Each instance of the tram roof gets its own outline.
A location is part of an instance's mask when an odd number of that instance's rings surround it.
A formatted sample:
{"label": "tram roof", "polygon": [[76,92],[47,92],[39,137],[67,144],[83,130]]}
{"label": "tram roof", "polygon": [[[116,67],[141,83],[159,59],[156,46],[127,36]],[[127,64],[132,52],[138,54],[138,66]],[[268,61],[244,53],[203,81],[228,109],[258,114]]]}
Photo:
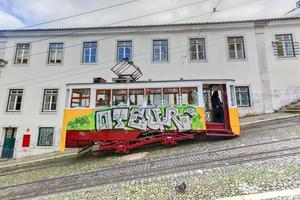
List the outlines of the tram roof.
{"label": "tram roof", "polygon": [[[121,83],[117,82],[113,82],[93,83],[69,83],[65,85],[68,87],[73,87],[71,88],[77,87],[81,87],[79,88],[86,87],[90,88],[88,87],[94,88],[100,85],[105,86],[105,88],[111,87],[114,88],[121,87],[119,88],[126,87],[133,87],[138,86],[139,88],[142,87],[154,86],[159,87],[157,86],[167,87],[165,86],[177,87],[190,85],[192,86],[200,83],[205,84],[224,84],[230,82],[232,83],[236,81],[233,79],[185,79],[183,80],[158,80],[130,82],[125,82]],[[159,85],[162,84],[164,85]]]}

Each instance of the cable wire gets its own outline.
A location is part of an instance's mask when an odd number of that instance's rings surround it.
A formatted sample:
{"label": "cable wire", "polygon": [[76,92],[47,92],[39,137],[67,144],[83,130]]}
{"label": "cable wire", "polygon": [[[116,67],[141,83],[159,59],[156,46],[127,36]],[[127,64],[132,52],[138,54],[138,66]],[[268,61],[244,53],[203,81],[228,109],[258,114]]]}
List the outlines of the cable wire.
{"label": "cable wire", "polygon": [[[17,82],[13,82],[4,84],[1,84],[0,87],[1,87],[14,84],[18,82],[19,82],[29,81],[46,77],[49,77],[49,74],[41,77],[37,77],[30,79],[17,81]],[[69,70],[65,70],[64,72],[60,72],[52,74],[51,75],[51,76],[56,75],[62,74],[66,72],[68,73],[71,71]],[[100,63],[96,65],[92,65],[94,66],[98,66],[102,64],[110,64],[114,62],[114,60],[111,61],[103,63]],[[82,68],[82,66],[81,66],[76,69],[71,70],[74,71],[81,70]],[[78,46],[78,44],[74,45],[72,45],[65,48],[70,48],[74,46]],[[35,55],[38,55],[42,53],[48,53],[48,51],[44,52],[40,52],[37,54]],[[142,55],[135,55],[134,57],[145,55],[146,54],[140,54]],[[83,72],[84,73],[88,73],[91,71],[86,71],[88,72]],[[186,47],[186,45],[182,45],[183,48],[184,47]],[[103,38],[105,39],[100,39],[102,40],[107,39],[107,38]],[[98,67],[96,70],[100,70]],[[240,4],[239,6],[243,5],[244,4]],[[113,37],[108,37],[108,38],[112,38]],[[228,8],[228,9],[232,9],[230,8],[232,7]],[[182,46],[178,46],[177,48]],[[227,10],[225,9],[222,11]],[[78,73],[81,74],[82,72]],[[218,12],[222,12],[220,11],[218,11]],[[250,2],[246,3],[247,4]],[[214,38],[217,39],[219,38]],[[211,41],[213,40],[208,40]],[[108,68],[103,68],[106,69]],[[211,13],[210,11],[209,13]],[[180,20],[182,20],[181,18]],[[116,37],[115,35],[114,37]],[[172,50],[171,48],[170,50]],[[149,53],[145,53],[147,54]]]}
{"label": "cable wire", "polygon": [[[196,2],[195,2],[171,8],[147,14],[122,20],[120,21],[109,23],[103,25],[100,27],[107,27],[122,23],[131,21],[151,16],[168,12],[186,7],[195,6],[193,5],[199,4],[210,0],[201,0]],[[44,41],[49,39],[53,39],[59,37],[71,35],[71,34],[84,32],[86,31],[80,31],[76,30],[70,32],[47,38],[38,40],[36,40],[29,42],[31,44],[37,42]],[[15,45],[11,45],[11,46],[0,48],[1,49],[13,48],[17,46]],[[10,31],[15,31],[13,30],[7,30]],[[28,31],[27,29],[26,31]],[[0,32],[1,34],[1,30]]]}

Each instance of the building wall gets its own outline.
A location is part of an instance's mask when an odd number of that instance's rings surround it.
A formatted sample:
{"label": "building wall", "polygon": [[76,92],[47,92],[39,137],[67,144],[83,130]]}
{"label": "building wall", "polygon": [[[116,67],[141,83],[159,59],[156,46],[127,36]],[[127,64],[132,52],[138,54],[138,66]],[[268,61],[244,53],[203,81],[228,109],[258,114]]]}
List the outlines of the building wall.
{"label": "building wall", "polygon": [[[4,58],[9,62],[1,71],[2,75],[0,87],[0,131],[0,145],[3,145],[4,127],[17,127],[16,148],[14,157],[19,157],[43,153],[58,150],[62,125],[63,111],[65,106],[66,94],[65,87],[66,83],[92,82],[94,77],[101,77],[109,81],[115,76],[109,69],[116,63],[116,45],[118,40],[133,40],[133,62],[140,67],[144,75],[141,80],[177,80],[181,78],[188,79],[235,79],[237,85],[250,87],[251,99],[251,107],[239,108],[240,115],[245,115],[264,112],[265,110],[257,50],[257,42],[255,26],[252,22],[243,24],[211,25],[204,28],[200,26],[190,26],[175,28],[166,27],[157,29],[146,29],[133,33],[132,30],[127,31],[88,31],[49,39],[45,38],[53,37],[53,33],[30,33],[26,34],[7,37],[7,47],[14,46],[18,43],[40,40],[31,44],[30,51],[31,57],[28,65],[17,65],[13,64],[16,48],[14,47],[6,49]],[[278,90],[285,92],[290,91],[286,88],[296,88],[300,87],[299,76],[299,59],[289,60],[276,60],[271,52],[272,33],[290,30],[296,33],[300,40],[299,29],[296,25],[292,25],[287,29],[279,26],[265,28],[266,48],[274,108],[278,108],[276,92]],[[188,41],[189,37],[202,37],[206,38],[207,56],[208,60],[200,62],[189,62],[188,47]],[[229,61],[227,51],[227,36],[244,36],[245,42],[246,59],[239,61]],[[152,63],[152,39],[169,39],[169,61],[165,63]],[[59,95],[58,112],[49,114],[41,112],[43,96],[43,90],[48,88],[59,88]],[[21,113],[7,113],[6,109],[9,90],[13,88],[24,89]],[[82,42],[98,40],[97,59],[97,64],[81,64],[82,48]],[[64,42],[64,57],[62,65],[47,65],[49,42]],[[55,127],[54,146],[50,147],[43,147],[37,146],[38,131],[39,127]],[[28,129],[31,136],[30,148],[22,148],[22,138]],[[287,81],[282,81],[282,75],[289,72],[291,78]],[[279,97],[282,105],[288,101]],[[288,70],[282,69],[283,64],[288,66]],[[297,93],[293,98],[300,98]],[[291,98],[288,93],[286,98]]]}
{"label": "building wall", "polygon": [[292,34],[294,42],[300,42],[300,31],[299,24],[289,23],[271,22],[265,29],[266,34],[266,38],[265,42],[267,47],[268,57],[267,55],[269,69],[270,83],[272,89],[273,109],[277,109],[290,103],[300,99],[300,63],[299,54],[295,57],[289,58],[278,58],[273,55],[272,43],[275,39],[275,34]]}

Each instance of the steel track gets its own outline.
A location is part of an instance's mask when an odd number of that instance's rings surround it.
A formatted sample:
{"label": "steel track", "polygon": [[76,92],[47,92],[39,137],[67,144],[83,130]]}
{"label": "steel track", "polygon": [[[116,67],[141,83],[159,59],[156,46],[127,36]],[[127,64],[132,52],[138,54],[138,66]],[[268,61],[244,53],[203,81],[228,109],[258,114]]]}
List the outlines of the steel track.
{"label": "steel track", "polygon": [[[235,156],[223,157],[216,159],[199,160],[192,163],[188,163],[182,162],[181,164],[175,162],[175,165],[162,167],[151,168],[138,172],[132,172],[126,173],[128,167],[122,167],[123,171],[118,168],[111,168],[110,171],[114,171],[115,175],[111,176],[106,176],[105,171],[101,170],[92,174],[89,173],[85,174],[71,176],[55,179],[51,179],[44,181],[40,181],[2,188],[0,190],[7,192],[7,196],[3,196],[2,198],[11,198],[16,199],[34,197],[47,194],[50,194],[77,189],[85,187],[90,187],[94,186],[133,180],[144,178],[147,178],[161,176],[178,172],[199,169],[203,169],[234,165],[255,161],[263,160],[280,157],[295,155],[300,155],[300,146],[295,147],[254,153],[247,153]],[[24,190],[16,193],[15,191],[22,189]],[[8,192],[10,190],[15,192]]]}
{"label": "steel track", "polygon": [[[281,128],[285,128],[296,125],[295,123],[300,123],[300,118],[291,118],[289,119],[279,120],[274,122],[270,122],[253,126],[246,127],[246,132],[242,133],[243,134],[248,134],[260,132],[262,131],[276,129]],[[39,163],[39,166],[33,166],[22,168],[18,170],[19,166],[16,170],[11,171],[7,171],[7,169],[0,171],[0,176],[7,176],[19,173],[28,172],[44,169],[48,169],[61,166],[65,166],[67,164],[73,164],[75,159],[70,159],[72,160],[62,161],[58,163],[50,163],[52,164],[46,163]],[[300,137],[295,138],[287,139],[286,139],[278,141],[262,143],[248,145],[236,147],[228,148],[216,148],[215,150],[207,152],[207,153],[212,152],[228,150],[242,148],[255,146],[260,145],[269,144],[296,139],[299,139]],[[287,125],[279,125],[275,124],[277,122],[283,123],[287,122],[291,123]],[[169,160],[169,156],[168,158],[156,158],[155,160]],[[181,157],[184,157],[191,154],[181,154],[180,158]],[[144,163],[149,162],[149,159],[144,161]],[[199,154],[199,153],[200,152],[192,154],[192,155]],[[161,145],[154,145],[158,147]],[[153,149],[151,146],[148,148]],[[255,131],[251,131],[253,128],[254,130]],[[259,130],[255,130],[256,129],[261,129]],[[141,147],[140,150],[142,149]],[[102,168],[105,169],[107,168]]]}

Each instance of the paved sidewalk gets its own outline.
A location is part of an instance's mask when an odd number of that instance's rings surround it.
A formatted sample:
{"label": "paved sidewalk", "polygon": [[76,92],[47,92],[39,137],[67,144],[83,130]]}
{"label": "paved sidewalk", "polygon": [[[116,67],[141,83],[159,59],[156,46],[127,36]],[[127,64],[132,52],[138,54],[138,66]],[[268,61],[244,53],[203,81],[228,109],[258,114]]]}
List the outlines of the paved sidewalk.
{"label": "paved sidewalk", "polygon": [[300,188],[296,189],[294,189],[278,191],[274,191],[261,193],[255,194],[246,195],[230,197],[218,199],[219,200],[269,200],[273,199],[284,200],[296,200],[300,199]]}
{"label": "paved sidewalk", "polygon": [[[2,169],[10,167],[14,167],[18,166],[31,164],[33,163],[59,159],[69,157],[75,157],[77,154],[77,149],[69,149],[62,153],[60,152],[56,152],[38,155],[29,157],[14,159],[9,160],[5,160],[1,159],[0,162],[0,169]],[[268,114],[265,114],[247,117],[240,118],[240,123],[241,127],[249,126],[250,125],[257,124],[270,121],[281,119],[289,118],[293,117],[300,116],[300,114],[279,113],[272,113]]]}
{"label": "paved sidewalk", "polygon": [[240,118],[240,123],[241,127],[249,126],[250,125],[257,124],[265,122],[277,120],[282,119],[286,119],[288,118],[300,116],[300,114],[283,113],[279,113],[275,112],[275,113],[264,114],[260,115],[245,117]]}
{"label": "paved sidewalk", "polygon": [[64,152],[63,153],[58,151],[50,153],[33,156],[22,158],[15,159],[5,160],[4,159],[0,161],[0,169],[11,167],[13,167],[30,164],[38,162],[40,162],[52,160],[69,157],[75,157],[77,154],[77,149],[69,149]]}

